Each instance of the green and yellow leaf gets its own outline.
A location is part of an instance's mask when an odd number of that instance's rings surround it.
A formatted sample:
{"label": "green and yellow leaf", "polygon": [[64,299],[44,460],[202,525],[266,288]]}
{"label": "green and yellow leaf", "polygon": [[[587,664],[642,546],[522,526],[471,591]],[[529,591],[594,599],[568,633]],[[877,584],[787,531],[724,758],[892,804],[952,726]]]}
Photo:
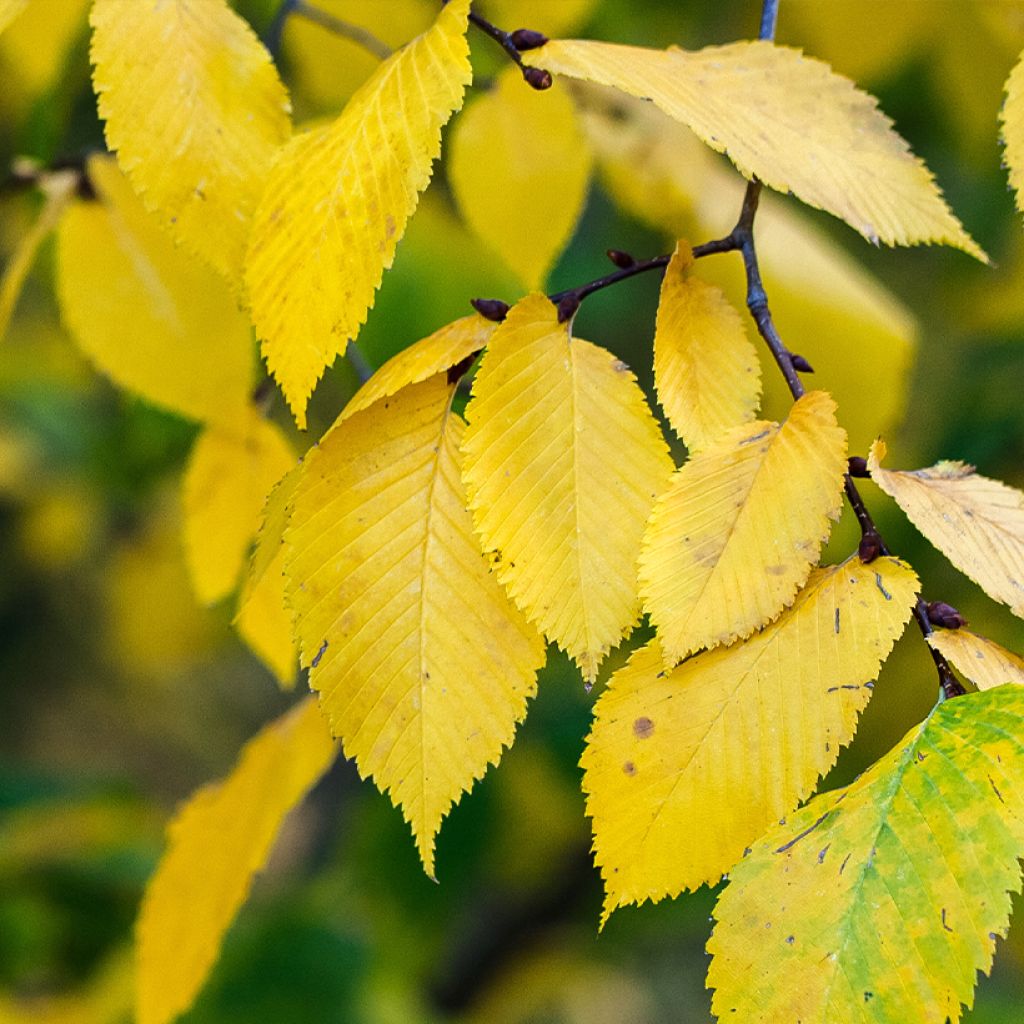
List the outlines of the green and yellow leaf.
{"label": "green and yellow leaf", "polygon": [[1000,116],[1005,159],[1011,184],[1015,191],[1018,209],[1024,211],[1024,54],[1022,54],[1012,70],[1005,87],[1006,97]]}
{"label": "green and yellow leaf", "polygon": [[[40,181],[40,187],[45,197],[43,207],[32,226],[19,242],[0,276],[0,341],[4,337],[26,279],[42,244],[54,229],[77,187],[80,178],[75,170],[63,170],[44,175]],[[2,8],[0,8],[0,22],[2,22]]]}
{"label": "green and yellow leaf", "polygon": [[762,420],[732,430],[677,471],[670,486],[654,506],[643,541],[639,564],[640,587],[646,609],[656,627],[667,664],[672,665],[701,648],[734,642],[773,620],[793,601],[799,587],[803,585],[840,510],[846,459],[846,436],[835,420],[835,404],[825,392],[810,392],[797,401],[783,426]]}
{"label": "green and yellow leaf", "polygon": [[458,204],[469,226],[512,269],[528,290],[539,289],[571,235],[583,208],[592,166],[592,153],[578,123],[573,103],[562,85],[539,93],[525,84],[518,68],[510,65],[498,78],[496,88],[484,94],[461,114],[454,127],[448,173]]}
{"label": "green and yellow leaf", "polygon": [[960,627],[960,629],[936,629],[928,638],[929,644],[943,655],[960,673],[981,690],[988,690],[1006,683],[1024,684],[1024,659],[993,641]]}
{"label": "green and yellow leaf", "polygon": [[100,116],[106,121],[106,140],[143,201],[178,241],[212,265],[241,293],[243,263],[251,221],[275,154],[291,134],[289,99],[272,60],[247,23],[223,0],[163,0],[157,3],[134,0],[94,0],[91,16],[93,31],[91,54]]}
{"label": "green and yellow leaf", "polygon": [[595,706],[595,720],[582,760],[588,814],[593,818],[595,858],[606,886],[604,919],[618,906],[663,898],[716,881],[740,858],[745,848],[811,793],[819,777],[835,763],[840,748],[851,740],[880,668],[908,620],[919,589],[915,573],[896,559],[882,558],[866,566],[855,557],[842,564],[814,570],[792,607],[750,640],[698,654],[668,673],[657,640],[634,653],[628,665],[615,673]]}
{"label": "green and yellow leaf", "polygon": [[592,681],[605,654],[636,622],[640,609],[635,569],[645,523],[656,498],[669,481],[672,467],[665,443],[632,373],[606,350],[570,335],[569,324],[559,324],[555,307],[546,297],[535,293],[519,302],[494,334],[475,377],[465,447],[467,488],[476,526],[508,592],[531,621],[575,659],[587,680]]}
{"label": "green and yellow leaf", "polygon": [[63,320],[85,354],[118,385],[180,415],[239,431],[247,421],[253,366],[250,328],[225,284],[177,248],[142,205],[112,159],[94,156],[88,163],[88,175],[99,201],[76,200],[67,210],[58,229],[58,292]]}
{"label": "green and yellow leaf", "polygon": [[384,363],[362,386],[347,404],[339,418],[339,422],[412,384],[420,383],[437,374],[456,366],[485,347],[497,325],[475,314],[457,320],[409,346]]}
{"label": "green and yellow leaf", "polygon": [[273,674],[283,689],[289,690],[294,687],[297,665],[297,646],[293,635],[291,611],[286,599],[284,534],[291,512],[291,505],[304,465],[299,461],[276,483],[266,499],[249,569],[239,600],[233,624],[243,640]]}
{"label": "green and yellow leaf", "polygon": [[256,212],[247,260],[246,277],[254,320],[268,365],[282,388],[300,427],[304,427],[306,402],[320,376],[363,325],[385,270],[391,266],[397,246],[440,152],[440,129],[462,102],[464,89],[471,77],[466,32],[469,0],[452,0],[441,11],[433,27],[386,61],[352,98],[339,118],[332,124],[295,137],[283,151],[268,178],[265,195]]}
{"label": "green and yellow leaf", "polygon": [[235,590],[251,544],[258,531],[261,513],[270,490],[295,463],[295,455],[279,428],[252,410],[244,432],[237,433],[210,426],[197,439],[190,456],[183,483],[185,553],[195,591],[201,603],[212,604]]}
{"label": "green and yellow leaf", "polygon": [[877,440],[869,452],[868,465],[872,478],[884,492],[894,499],[917,529],[960,570],[977,583],[990,597],[1007,605],[1016,615],[1024,617],[1024,493],[995,480],[977,474],[973,467],[961,462],[943,461],[930,468],[913,471],[884,470],[880,464],[886,453],[886,444]]}
{"label": "green and yellow leaf", "polygon": [[879,1024],[957,1024],[963,1004],[971,1006],[977,970],[989,971],[997,936],[1007,934],[1011,892],[1020,891],[1020,858],[1024,850],[1024,688],[1007,686],[942,702],[900,745],[847,788],[821,795],[766,834],[730,873],[730,882],[715,907],[708,986],[715,989],[712,1006],[718,1018],[740,1021],[837,1021]]}
{"label": "green and yellow leaf", "polygon": [[672,426],[693,453],[707,447],[732,428],[754,419],[760,393],[760,366],[755,348],[747,336],[741,317],[719,289],[687,274],[692,261],[692,252],[686,243],[678,244],[661,285],[654,344],[654,371],[658,398]]}
{"label": "green and yellow leaf", "polygon": [[742,42],[690,51],[672,48],[666,51],[584,40],[555,40],[528,55],[529,63],[556,73],[616,88],[631,95],[649,99],[665,113],[689,127],[708,146],[727,155],[747,179],[757,178],[780,192],[791,192],[812,207],[824,209],[845,221],[870,241],[891,244],[946,243],[987,261],[984,254],[948,208],[928,169],[916,158],[871,97],[821,62],[766,41]]}
{"label": "green and yellow leaf", "polygon": [[[814,224],[803,210],[769,193],[762,195],[757,217],[757,244],[760,267],[776,324],[790,347],[807,358],[822,380],[828,381],[852,449],[866,449],[878,434],[897,423],[903,411],[918,330],[911,312]],[[686,128],[671,120],[651,105],[592,86],[578,88],[588,135],[601,160],[605,181],[618,204],[672,240],[684,237],[715,237],[736,220],[745,183]],[[741,260],[703,260],[700,276],[720,286],[733,304],[743,307],[747,285]],[[770,374],[764,379],[763,418],[782,419],[793,400],[780,375]],[[863,384],[863,366],[872,366],[872,386],[867,396]]]}
{"label": "green and yellow leaf", "polygon": [[463,421],[450,409],[454,387],[443,373],[396,393],[383,410],[367,409],[341,422],[306,459],[285,538],[288,597],[294,611],[302,661],[335,735],[343,740],[346,753],[400,807],[411,826],[427,873],[434,874],[434,837],[447,811],[510,743],[536,687],[535,675],[545,656],[542,640],[507,598],[487,565],[474,532],[461,477]]}
{"label": "green and yellow leaf", "polygon": [[140,1024],[168,1024],[191,1005],[216,960],[225,933],[247,896],[255,873],[263,868],[285,817],[328,769],[337,751],[314,700],[308,698],[264,729],[246,745],[233,771],[223,782],[203,788],[193,795],[169,826],[167,850],[148,885],[137,926],[137,1019]]}

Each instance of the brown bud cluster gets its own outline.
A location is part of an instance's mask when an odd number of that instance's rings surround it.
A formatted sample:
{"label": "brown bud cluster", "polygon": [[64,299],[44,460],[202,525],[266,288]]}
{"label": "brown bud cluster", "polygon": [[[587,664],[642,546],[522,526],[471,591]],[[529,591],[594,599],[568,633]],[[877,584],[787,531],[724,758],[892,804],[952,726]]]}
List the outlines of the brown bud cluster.
{"label": "brown bud cluster", "polygon": [[966,625],[966,620],[958,610],[946,603],[940,601],[926,603],[927,615],[930,623],[948,629],[958,629]]}

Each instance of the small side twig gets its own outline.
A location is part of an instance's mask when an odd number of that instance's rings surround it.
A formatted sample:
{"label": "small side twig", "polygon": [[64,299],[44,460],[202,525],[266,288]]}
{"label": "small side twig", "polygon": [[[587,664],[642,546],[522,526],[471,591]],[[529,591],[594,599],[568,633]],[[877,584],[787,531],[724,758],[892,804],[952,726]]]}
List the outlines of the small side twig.
{"label": "small side twig", "polygon": [[381,60],[387,59],[393,52],[392,48],[363,27],[340,18],[304,0],[283,0],[264,38],[264,42],[269,52],[276,58],[279,54],[284,27],[289,15],[298,15],[326,29],[334,34],[350,40]]}
{"label": "small side twig", "polygon": [[505,32],[474,11],[470,11],[469,21],[485,34],[499,44],[507,55],[520,70],[525,81],[533,88],[539,91],[550,88],[553,82],[550,72],[540,68],[524,65],[516,39],[526,40],[525,48],[533,48],[542,44],[546,39],[539,33],[522,30],[513,33]]}

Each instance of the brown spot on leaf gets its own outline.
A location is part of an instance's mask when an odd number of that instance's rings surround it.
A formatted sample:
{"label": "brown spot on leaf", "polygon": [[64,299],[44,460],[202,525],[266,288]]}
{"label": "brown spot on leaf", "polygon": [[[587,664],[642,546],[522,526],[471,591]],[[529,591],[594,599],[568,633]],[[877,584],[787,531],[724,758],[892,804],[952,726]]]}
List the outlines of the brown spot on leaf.
{"label": "brown spot on leaf", "polygon": [[653,734],[654,728],[654,723],[649,717],[641,716],[636,719],[633,724],[633,731],[637,738],[642,739],[648,738]]}
{"label": "brown spot on leaf", "polygon": [[636,774],[637,770],[634,763],[631,761],[626,761],[623,765],[622,769],[625,774],[629,776],[633,776]]}

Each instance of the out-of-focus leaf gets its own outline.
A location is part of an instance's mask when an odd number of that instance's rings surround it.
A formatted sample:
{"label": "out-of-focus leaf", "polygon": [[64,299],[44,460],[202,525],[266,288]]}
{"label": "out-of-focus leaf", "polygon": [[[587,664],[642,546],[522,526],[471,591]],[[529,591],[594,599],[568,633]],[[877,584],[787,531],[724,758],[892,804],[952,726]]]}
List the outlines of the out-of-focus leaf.
{"label": "out-of-focus leaf", "polygon": [[209,426],[197,439],[190,456],[183,483],[186,557],[197,596],[202,603],[211,604],[230,594],[236,586],[250,546],[259,528],[261,511],[272,487],[295,464],[295,455],[279,428],[252,410],[245,430],[239,434]]}
{"label": "out-of-focus leaf", "polygon": [[528,290],[539,289],[572,233],[583,208],[592,164],[591,152],[577,122],[574,106],[562,85],[537,93],[524,82],[519,69],[511,65],[499,77],[495,88],[474,101],[459,117],[454,127],[448,173],[463,216],[475,232],[512,269]]}
{"label": "out-of-focus leaf", "polygon": [[247,420],[253,365],[250,328],[223,282],[176,247],[142,205],[112,159],[94,156],[88,163],[88,175],[99,201],[76,200],[66,212],[58,230],[58,290],[63,318],[76,341],[94,363],[120,385],[173,412],[237,431]]}
{"label": "out-of-focus leaf", "polygon": [[247,896],[255,875],[263,868],[285,817],[328,769],[337,751],[314,699],[309,698],[263,729],[243,750],[233,771],[224,781],[200,789],[179,812],[168,828],[168,848],[147,887],[137,927],[137,1018],[140,1024],[168,1024],[191,1005],[217,958],[224,935]]}

